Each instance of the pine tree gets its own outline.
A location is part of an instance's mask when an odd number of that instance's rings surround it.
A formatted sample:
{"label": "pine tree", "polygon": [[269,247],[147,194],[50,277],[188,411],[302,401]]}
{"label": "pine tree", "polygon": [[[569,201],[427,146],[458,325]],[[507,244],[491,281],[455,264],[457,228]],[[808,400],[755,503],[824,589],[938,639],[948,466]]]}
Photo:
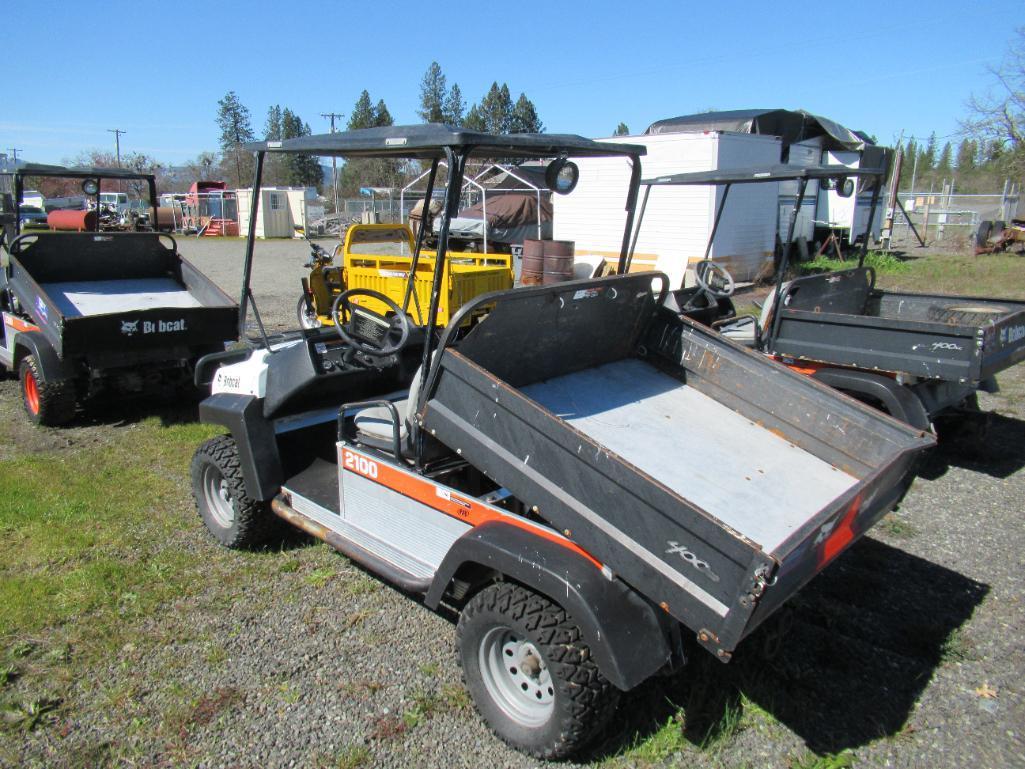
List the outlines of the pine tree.
{"label": "pine tree", "polygon": [[494,82],[481,103],[481,112],[487,131],[497,134],[509,133],[513,106],[510,93],[506,83],[500,87]]}
{"label": "pine tree", "polygon": [[940,153],[936,168],[937,173],[944,176],[950,176],[952,169],[952,147],[950,142],[946,142],[943,147]]}
{"label": "pine tree", "polygon": [[444,104],[446,93],[446,78],[437,62],[433,61],[428,68],[423,77],[420,88],[420,107],[416,112],[425,123],[438,123],[443,122],[445,117]]}
{"label": "pine tree", "polygon": [[512,110],[509,123],[509,133],[540,133],[544,131],[544,127],[537,114],[535,106],[522,92]]}
{"label": "pine tree", "polygon": [[977,147],[974,140],[966,138],[962,140],[958,147],[955,157],[956,164],[959,171],[970,171],[975,169],[976,165]]}
{"label": "pine tree", "polygon": [[394,124],[393,119],[383,99],[379,100],[379,101],[374,109],[374,126],[390,126]]}
{"label": "pine tree", "polygon": [[485,119],[479,106],[474,104],[467,113],[463,121],[463,127],[475,131],[486,131],[487,127]]}
{"label": "pine tree", "polygon": [[443,107],[443,119],[445,123],[454,126],[461,126],[464,120],[465,104],[458,84],[454,82],[445,100]]}
{"label": "pine tree", "polygon": [[251,124],[250,111],[243,105],[234,91],[229,91],[218,103],[217,123],[221,131],[220,142],[223,161],[233,163],[238,188],[243,185],[243,170],[252,166],[251,156],[243,150],[242,145],[255,139]]}
{"label": "pine tree", "polygon": [[353,108],[347,126],[351,130],[373,127],[375,124],[375,112],[367,90],[363,90]]}
{"label": "pine tree", "polygon": [[[285,181],[289,186],[310,186],[319,188],[322,182],[322,172],[317,158],[310,153],[290,153],[283,156]],[[281,127],[281,139],[290,139],[310,135],[311,131],[309,125],[303,122],[300,117],[286,107],[282,112]]]}
{"label": "pine tree", "polygon": [[624,122],[620,122],[617,126],[612,136],[624,136],[629,135],[629,128]]}
{"label": "pine tree", "polygon": [[931,132],[926,148],[920,150],[919,159],[919,173],[924,174],[933,170],[936,164],[937,148],[937,141],[935,132]]}

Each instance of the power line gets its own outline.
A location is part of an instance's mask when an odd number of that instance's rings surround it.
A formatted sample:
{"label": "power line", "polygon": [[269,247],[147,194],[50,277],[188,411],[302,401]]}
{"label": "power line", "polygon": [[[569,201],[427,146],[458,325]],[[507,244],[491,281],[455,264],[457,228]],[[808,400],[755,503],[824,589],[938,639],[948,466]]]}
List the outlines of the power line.
{"label": "power line", "polygon": [[116,152],[117,164],[119,168],[121,167],[120,144],[120,135],[128,133],[124,130],[118,129],[106,129],[107,131],[115,134],[116,148]]}

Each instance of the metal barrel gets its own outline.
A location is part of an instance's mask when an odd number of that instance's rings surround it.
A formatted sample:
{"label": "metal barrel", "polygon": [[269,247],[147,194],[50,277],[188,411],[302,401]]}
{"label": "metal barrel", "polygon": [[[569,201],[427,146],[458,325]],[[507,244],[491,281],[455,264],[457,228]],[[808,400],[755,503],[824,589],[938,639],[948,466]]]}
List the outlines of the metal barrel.
{"label": "metal barrel", "polygon": [[523,243],[521,272],[520,279],[521,285],[539,285],[543,281],[545,258],[545,241],[533,239],[526,239]]}
{"label": "metal barrel", "polygon": [[574,241],[556,240],[544,241],[544,253],[543,284],[547,285],[572,280],[573,276],[574,253],[575,245]]}
{"label": "metal barrel", "polygon": [[51,230],[70,231],[90,231],[96,229],[97,214],[95,210],[53,210],[47,216],[47,223]]}

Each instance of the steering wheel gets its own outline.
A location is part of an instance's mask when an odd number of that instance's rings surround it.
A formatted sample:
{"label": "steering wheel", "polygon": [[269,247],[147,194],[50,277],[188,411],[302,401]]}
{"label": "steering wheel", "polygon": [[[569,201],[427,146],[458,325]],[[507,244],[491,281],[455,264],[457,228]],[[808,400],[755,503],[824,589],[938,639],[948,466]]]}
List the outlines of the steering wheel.
{"label": "steering wheel", "polygon": [[[331,314],[337,332],[342,340],[354,348],[371,356],[382,357],[394,354],[405,346],[411,333],[411,324],[408,315],[390,298],[379,292],[364,288],[352,288],[339,294],[333,303]],[[355,317],[350,299],[355,296],[365,296],[383,302],[394,314],[390,320],[363,307],[359,307],[360,312],[368,316],[366,322],[373,323],[377,322],[388,327],[382,339],[386,338],[394,330],[400,330],[400,339],[393,344],[378,344],[357,338],[355,328],[349,328]],[[345,323],[341,322],[340,311],[349,316]]]}
{"label": "steering wheel", "polygon": [[733,295],[735,287],[735,283],[733,278],[725,267],[711,260],[702,260],[695,265],[695,278],[698,285],[701,289],[716,298],[727,298]]}

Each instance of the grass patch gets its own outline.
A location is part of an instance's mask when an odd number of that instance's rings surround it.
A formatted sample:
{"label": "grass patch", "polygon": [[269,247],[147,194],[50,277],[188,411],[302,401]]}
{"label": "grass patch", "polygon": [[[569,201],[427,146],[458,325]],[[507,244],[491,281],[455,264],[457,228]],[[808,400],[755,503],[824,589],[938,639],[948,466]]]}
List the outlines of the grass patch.
{"label": "grass patch", "polygon": [[884,516],[879,523],[880,528],[892,536],[903,539],[907,539],[916,535],[917,531],[908,521],[904,520],[896,514],[891,512]]}
{"label": "grass patch", "polygon": [[[908,262],[888,253],[871,251],[866,254],[865,266],[872,267],[878,275],[896,275],[908,273],[913,269]],[[821,255],[810,261],[800,263],[799,268],[803,274],[827,272],[856,268],[858,264],[858,257],[854,255],[842,260],[825,255]]]}
{"label": "grass patch", "polygon": [[958,627],[951,632],[944,641],[940,650],[940,660],[945,663],[959,663],[975,659],[975,648],[973,643],[967,635],[962,627]]}
{"label": "grass patch", "polygon": [[905,290],[926,293],[943,293],[956,295],[1013,299],[1025,299],[1025,281],[1021,280],[1025,268],[1025,257],[1005,254],[979,256],[945,255],[931,255],[921,258],[911,258],[903,263],[908,269],[901,273],[879,273],[877,282],[880,287],[892,290]]}
{"label": "grass patch", "polygon": [[841,753],[822,756],[818,756],[810,753],[791,761],[791,769],[850,769],[854,764],[854,754],[849,751],[842,751]]}
{"label": "grass patch", "polygon": [[366,765],[371,760],[371,752],[365,745],[349,745],[332,754],[322,753],[316,757],[315,762],[316,769],[357,769]]}

